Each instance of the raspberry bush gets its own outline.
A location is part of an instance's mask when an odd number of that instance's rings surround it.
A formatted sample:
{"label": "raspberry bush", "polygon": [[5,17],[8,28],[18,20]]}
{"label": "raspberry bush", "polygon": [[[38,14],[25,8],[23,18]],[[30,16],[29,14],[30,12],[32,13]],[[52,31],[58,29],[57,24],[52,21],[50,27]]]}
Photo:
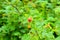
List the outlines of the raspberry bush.
{"label": "raspberry bush", "polygon": [[60,13],[59,15],[60,11],[60,0],[0,0],[0,40],[60,40]]}

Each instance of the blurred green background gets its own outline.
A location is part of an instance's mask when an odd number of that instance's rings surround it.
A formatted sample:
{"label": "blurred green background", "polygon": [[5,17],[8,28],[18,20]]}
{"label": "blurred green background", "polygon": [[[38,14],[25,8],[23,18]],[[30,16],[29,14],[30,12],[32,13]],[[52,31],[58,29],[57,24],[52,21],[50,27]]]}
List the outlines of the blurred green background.
{"label": "blurred green background", "polygon": [[59,15],[60,11],[60,0],[0,0],[0,40],[60,40],[60,13]]}

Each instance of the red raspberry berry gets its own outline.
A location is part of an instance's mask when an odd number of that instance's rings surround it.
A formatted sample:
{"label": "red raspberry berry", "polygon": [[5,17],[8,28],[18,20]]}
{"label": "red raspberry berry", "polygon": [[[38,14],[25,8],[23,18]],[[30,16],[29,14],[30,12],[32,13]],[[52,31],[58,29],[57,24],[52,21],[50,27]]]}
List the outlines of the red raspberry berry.
{"label": "red raspberry berry", "polygon": [[29,19],[28,17],[28,22],[31,22],[32,20],[31,16]]}

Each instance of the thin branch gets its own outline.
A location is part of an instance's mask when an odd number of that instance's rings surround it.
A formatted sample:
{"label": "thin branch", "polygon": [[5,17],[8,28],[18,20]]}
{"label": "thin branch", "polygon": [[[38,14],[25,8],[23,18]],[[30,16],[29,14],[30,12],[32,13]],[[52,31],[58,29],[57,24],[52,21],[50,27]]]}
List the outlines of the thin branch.
{"label": "thin branch", "polygon": [[6,2],[17,10],[18,13],[20,13],[20,12],[17,7],[12,4],[7,0]]}
{"label": "thin branch", "polygon": [[37,35],[38,35],[39,39],[40,40],[40,37],[36,29],[35,31]]}
{"label": "thin branch", "polygon": [[16,9],[19,14],[20,12],[17,7],[11,4],[10,5]]}

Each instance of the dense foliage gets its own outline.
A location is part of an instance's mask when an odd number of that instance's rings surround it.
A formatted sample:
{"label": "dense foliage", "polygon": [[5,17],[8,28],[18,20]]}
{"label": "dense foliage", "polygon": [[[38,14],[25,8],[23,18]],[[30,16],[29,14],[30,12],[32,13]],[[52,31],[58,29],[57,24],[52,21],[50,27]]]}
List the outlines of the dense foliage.
{"label": "dense foliage", "polygon": [[60,13],[59,15],[60,11],[60,0],[0,0],[0,40],[60,40]]}

